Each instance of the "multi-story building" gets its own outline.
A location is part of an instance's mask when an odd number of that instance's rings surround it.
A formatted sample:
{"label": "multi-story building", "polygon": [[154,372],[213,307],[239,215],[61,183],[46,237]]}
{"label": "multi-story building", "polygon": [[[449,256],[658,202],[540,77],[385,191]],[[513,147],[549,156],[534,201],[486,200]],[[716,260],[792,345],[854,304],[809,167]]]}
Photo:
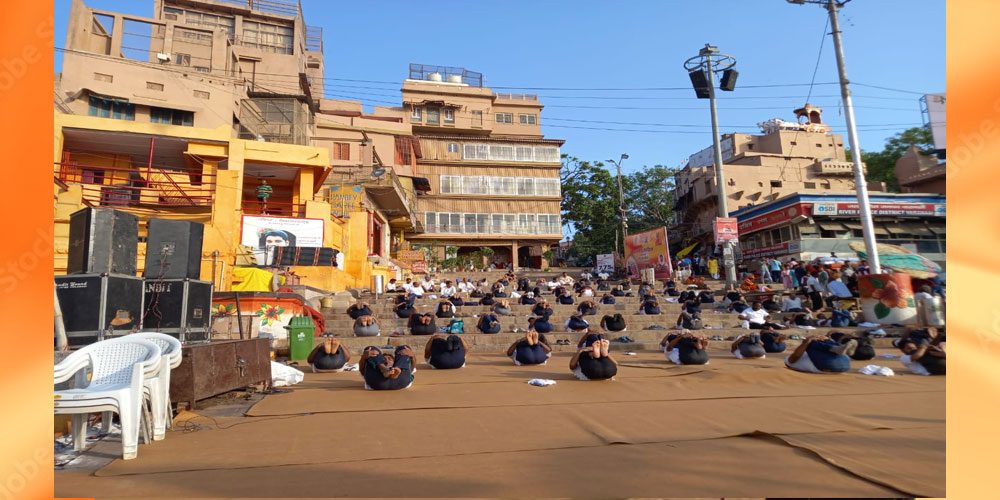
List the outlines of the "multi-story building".
{"label": "multi-story building", "polygon": [[420,149],[412,159],[415,166],[414,175],[429,180],[429,191],[417,196],[418,226],[409,238],[412,244],[431,244],[443,258],[445,247],[456,247],[459,255],[487,247],[494,248],[494,261],[521,267],[544,267],[543,253],[562,238],[560,214],[560,147],[565,141],[544,138],[540,129],[541,104],[537,95],[496,93],[483,85],[483,75],[464,69],[411,64],[409,77],[402,86],[402,105]]}
{"label": "multi-story building", "polygon": [[[853,164],[847,160],[842,135],[830,133],[830,128],[822,122],[821,109],[807,105],[795,111],[799,124],[776,119],[761,123],[762,135],[736,133],[723,135],[721,139],[727,206],[730,212],[772,201],[792,193],[848,192],[854,190]],[[669,231],[673,249],[680,248],[679,243],[707,242],[712,238],[712,221],[718,214],[717,199],[718,188],[715,174],[713,150],[709,147],[690,156],[687,165],[675,175],[675,201],[676,223]]]}
{"label": "multi-story building", "polygon": [[[299,4],[293,0],[154,0],[153,18],[88,8],[81,0],[74,0],[70,14],[61,74],[55,76],[56,144],[55,164],[57,273],[65,268],[68,212],[86,206],[108,206],[140,215],[140,236],[149,217],[195,220],[206,224],[202,275],[213,280],[222,291],[228,289],[232,277],[208,269],[230,269],[240,248],[245,216],[266,215],[274,218],[323,220],[323,234],[312,245],[333,247],[345,255],[343,268],[311,269],[300,272],[306,284],[330,290],[371,285],[371,274],[394,274],[389,262],[389,220],[411,220],[403,229],[413,228],[410,195],[402,188],[393,168],[381,169],[376,139],[334,156],[332,144],[317,132],[317,122],[336,127],[338,103],[330,103],[332,120],[321,119],[323,56],[322,30],[306,25]],[[266,204],[257,203],[256,188],[266,180],[274,191]],[[328,189],[335,184],[356,195],[349,204]],[[396,116],[390,133],[409,136],[409,126]],[[347,124],[346,136],[366,134]],[[383,151],[395,148],[392,138]]]}

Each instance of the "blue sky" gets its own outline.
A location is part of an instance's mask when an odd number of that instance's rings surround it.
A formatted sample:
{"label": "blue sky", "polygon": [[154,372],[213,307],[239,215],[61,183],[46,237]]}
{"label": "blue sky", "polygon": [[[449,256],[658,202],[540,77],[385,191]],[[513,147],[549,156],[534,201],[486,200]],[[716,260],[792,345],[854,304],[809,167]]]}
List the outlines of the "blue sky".
{"label": "blue sky", "polygon": [[[755,87],[810,83],[826,25],[826,10],[816,5],[792,5],[783,0],[546,1],[361,1],[301,0],[307,23],[324,27],[327,96],[359,100],[374,105],[399,104],[399,87],[411,62],[462,67],[485,74],[487,85],[501,92],[537,93],[545,107],[540,118],[545,136],[567,140],[562,152],[584,159],[603,160],[629,154],[623,166],[628,173],[644,165],[678,166],[691,154],[712,144],[707,100],[696,99],[682,64],[708,41],[736,58],[740,75],[735,92],[719,92],[720,131],[757,133],[756,123],[775,117],[793,121],[792,109],[801,106],[811,91],[810,103],[824,108],[824,121],[846,135],[837,84],[837,72],[831,37],[826,34],[814,86]],[[945,2],[941,0],[853,0],[842,9],[840,17],[850,78],[863,150],[880,150],[886,138],[908,127],[922,124],[918,94],[945,91]],[[90,7],[152,16],[153,0],[84,0]],[[62,47],[71,0],[56,0],[55,5],[56,46]],[[59,71],[62,55],[56,51],[55,70]],[[868,87],[861,84],[906,90],[902,92]],[[677,88],[681,90],[641,90],[637,88]],[[387,83],[350,82],[333,78]]]}

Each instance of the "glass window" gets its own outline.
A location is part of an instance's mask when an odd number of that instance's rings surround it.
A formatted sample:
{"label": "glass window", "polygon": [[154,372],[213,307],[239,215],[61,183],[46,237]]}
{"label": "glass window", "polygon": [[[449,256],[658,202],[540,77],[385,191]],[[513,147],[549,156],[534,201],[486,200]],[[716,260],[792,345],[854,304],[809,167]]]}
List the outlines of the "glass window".
{"label": "glass window", "polygon": [[466,213],[468,214],[464,214],[464,233],[475,233],[477,228],[477,214],[470,214]]}
{"label": "glass window", "polygon": [[529,196],[534,195],[534,178],[517,178],[517,195],[525,196]]}
{"label": "glass window", "polygon": [[516,152],[516,157],[514,158],[518,161],[533,161],[533,148],[529,147],[519,146],[515,148]]}
{"label": "glass window", "polygon": [[503,227],[503,214],[491,214],[491,228],[490,232],[493,233],[498,234],[502,233]]}
{"label": "glass window", "polygon": [[470,111],[471,119],[471,127],[482,127],[483,123],[483,111]]}
{"label": "glass window", "polygon": [[166,108],[150,107],[150,115],[151,123],[168,124],[186,126],[193,126],[193,112],[187,111],[177,110]]}
{"label": "glass window", "polygon": [[89,116],[97,116],[101,117],[125,120],[134,121],[134,104],[120,101],[89,96],[89,107],[88,112]]}
{"label": "glass window", "polygon": [[489,220],[490,214],[477,214],[477,233],[482,234],[487,234],[489,231]]}
{"label": "glass window", "polygon": [[917,248],[917,253],[936,253],[943,252],[943,250],[939,250],[939,246],[937,240],[922,240],[916,242]]}
{"label": "glass window", "polygon": [[444,123],[448,123],[451,124],[455,123],[455,117],[454,110],[449,108],[443,109],[443,119]]}
{"label": "glass window", "polygon": [[425,215],[425,231],[430,232],[437,232],[436,223],[436,213],[432,212],[426,212]]}
{"label": "glass window", "polygon": [[450,216],[450,232],[454,232],[457,233],[461,232],[462,228],[462,214],[452,213]]}
{"label": "glass window", "polygon": [[490,149],[490,160],[515,160],[514,148],[513,146],[493,145],[489,147]]}
{"label": "glass window", "polygon": [[792,240],[790,226],[785,226],[780,228],[780,235],[781,241],[788,241]]}
{"label": "glass window", "polygon": [[455,153],[459,152],[459,145],[456,143],[449,143],[447,146],[447,152],[450,153]]}
{"label": "glass window", "polygon": [[243,34],[242,45],[258,48],[263,51],[284,54],[292,54],[293,50],[294,34],[292,28],[264,23],[245,21],[243,23]]}
{"label": "glass window", "polygon": [[460,178],[456,176],[442,175],[440,178],[440,190],[442,194],[453,194],[461,192]]}
{"label": "glass window", "polygon": [[427,117],[426,124],[440,124],[440,113],[438,108],[427,108]]}
{"label": "glass window", "polygon": [[414,121],[418,122],[422,121],[422,108],[418,107],[413,107],[411,115],[411,121]]}
{"label": "glass window", "polygon": [[537,119],[536,115],[532,114],[519,114],[519,123],[523,125],[534,125],[537,123]]}
{"label": "glass window", "polygon": [[496,113],[496,123],[509,124],[513,123],[513,113]]}
{"label": "glass window", "polygon": [[504,233],[510,234],[514,234],[516,229],[516,218],[514,214],[504,214]]}

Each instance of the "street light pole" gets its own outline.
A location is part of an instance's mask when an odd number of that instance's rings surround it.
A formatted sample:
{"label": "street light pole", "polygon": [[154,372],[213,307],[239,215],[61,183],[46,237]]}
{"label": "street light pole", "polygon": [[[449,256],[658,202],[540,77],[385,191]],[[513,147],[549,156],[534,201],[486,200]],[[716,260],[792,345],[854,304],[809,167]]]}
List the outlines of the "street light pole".
{"label": "street light pole", "polygon": [[[714,82],[714,74],[717,69],[728,69],[734,66],[737,61],[731,55],[719,54],[713,59],[712,55],[719,53],[718,48],[707,44],[699,51],[699,55],[687,60],[684,65],[689,72],[700,71],[707,73],[707,90],[710,103],[711,122],[717,195],[718,217],[725,218],[729,216],[726,195],[724,170],[722,156]],[[735,287],[736,283],[736,275],[734,250],[732,241],[726,241],[723,248],[723,262],[725,270],[727,288]]]}
{"label": "street light pole", "polygon": [[838,16],[838,8],[850,0],[841,0],[838,4],[837,0],[787,0],[794,4],[812,3],[822,5],[828,10],[832,32],[838,70],[842,99],[844,104],[847,129],[853,160],[855,181],[864,240],[871,274],[881,274],[881,267],[875,237],[874,228],[863,165],[854,112],[847,74]]}
{"label": "street light pole", "polygon": [[[623,242],[622,251],[623,251],[622,255],[624,259],[624,250],[626,246],[625,242],[628,234],[627,227],[627,217],[625,212],[621,170],[621,164],[624,160],[629,158],[628,154],[623,153],[618,161],[611,159],[607,160],[616,165],[617,173],[617,177],[620,199],[620,203],[619,208],[621,217],[622,229],[622,244]],[[616,238],[616,246],[617,244],[617,236]]]}

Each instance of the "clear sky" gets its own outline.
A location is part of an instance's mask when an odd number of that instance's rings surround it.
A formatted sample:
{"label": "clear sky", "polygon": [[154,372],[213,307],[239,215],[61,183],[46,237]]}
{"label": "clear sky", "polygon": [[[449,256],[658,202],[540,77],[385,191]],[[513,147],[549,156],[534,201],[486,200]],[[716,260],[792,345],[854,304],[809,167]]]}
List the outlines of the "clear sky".
{"label": "clear sky", "polygon": [[[794,121],[792,110],[805,102],[810,86],[771,86],[810,83],[823,41],[810,103],[824,108],[824,121],[846,135],[837,82],[836,64],[825,9],[816,5],[792,5],[783,0],[530,1],[392,0],[369,1],[301,0],[307,24],[323,26],[327,97],[360,100],[370,105],[400,104],[399,88],[411,62],[462,67],[485,74],[487,85],[501,92],[537,93],[545,107],[540,118],[545,137],[566,139],[563,152],[583,159],[602,160],[629,153],[623,169],[628,173],[642,165],[678,166],[691,154],[711,145],[708,101],[696,99],[682,64],[708,42],[736,58],[740,75],[735,92],[718,92],[721,132],[757,133],[756,123],[776,117]],[[840,12],[849,77],[857,85],[852,87],[862,150],[881,150],[887,136],[923,122],[918,101],[921,94],[945,91],[945,2],[941,0],[852,0]],[[90,7],[152,16],[153,0],[84,0]],[[56,46],[62,47],[71,0],[55,0]],[[59,71],[62,55],[56,51],[55,70]],[[859,84],[887,87],[908,92],[879,89]],[[665,88],[677,90],[635,90],[644,88]]]}

